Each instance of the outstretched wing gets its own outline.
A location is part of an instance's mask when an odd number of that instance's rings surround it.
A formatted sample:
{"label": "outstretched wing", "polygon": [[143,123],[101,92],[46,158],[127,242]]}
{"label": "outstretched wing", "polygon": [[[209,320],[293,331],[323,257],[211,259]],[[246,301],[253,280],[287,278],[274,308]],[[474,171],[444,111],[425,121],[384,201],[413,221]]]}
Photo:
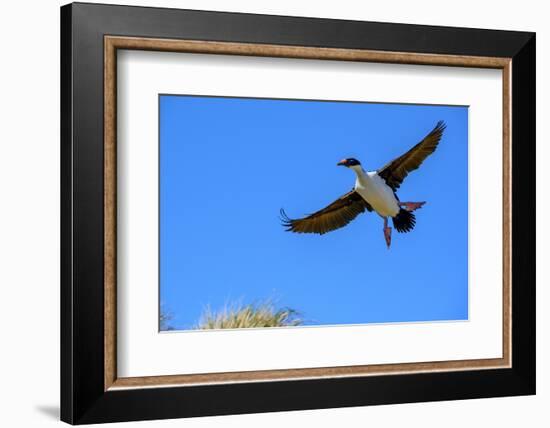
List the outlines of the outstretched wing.
{"label": "outstretched wing", "polygon": [[345,226],[361,213],[367,210],[372,212],[372,208],[354,189],[326,207],[306,217],[299,219],[291,219],[286,215],[285,211],[281,208],[281,215],[283,224],[287,231],[298,233],[316,233],[321,235]]}
{"label": "outstretched wing", "polygon": [[435,151],[446,127],[444,121],[439,121],[431,132],[420,142],[403,155],[391,161],[378,171],[378,175],[382,177],[391,188],[395,191],[400,187],[405,177],[412,171],[416,170],[428,156]]}

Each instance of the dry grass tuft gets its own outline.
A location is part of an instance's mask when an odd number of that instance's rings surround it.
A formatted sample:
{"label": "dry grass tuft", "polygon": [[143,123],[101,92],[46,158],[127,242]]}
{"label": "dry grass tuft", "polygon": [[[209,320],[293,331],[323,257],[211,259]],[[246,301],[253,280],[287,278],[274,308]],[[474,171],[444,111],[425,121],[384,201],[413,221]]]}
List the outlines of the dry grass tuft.
{"label": "dry grass tuft", "polygon": [[276,309],[272,301],[266,301],[264,302],[244,305],[238,304],[227,305],[220,311],[214,312],[208,306],[204,311],[195,329],[226,329],[249,328],[295,326],[303,324],[303,320],[299,318],[299,312],[289,308]]}

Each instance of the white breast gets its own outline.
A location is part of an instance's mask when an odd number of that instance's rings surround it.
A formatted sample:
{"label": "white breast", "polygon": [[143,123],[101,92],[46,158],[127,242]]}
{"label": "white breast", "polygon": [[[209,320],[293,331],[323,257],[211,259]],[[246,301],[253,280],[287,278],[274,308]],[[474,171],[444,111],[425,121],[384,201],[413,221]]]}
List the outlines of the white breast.
{"label": "white breast", "polygon": [[382,216],[389,216],[393,217],[397,215],[400,209],[397,200],[393,191],[375,171],[371,171],[362,174],[357,178],[355,188],[358,193],[371,205],[376,212]]}

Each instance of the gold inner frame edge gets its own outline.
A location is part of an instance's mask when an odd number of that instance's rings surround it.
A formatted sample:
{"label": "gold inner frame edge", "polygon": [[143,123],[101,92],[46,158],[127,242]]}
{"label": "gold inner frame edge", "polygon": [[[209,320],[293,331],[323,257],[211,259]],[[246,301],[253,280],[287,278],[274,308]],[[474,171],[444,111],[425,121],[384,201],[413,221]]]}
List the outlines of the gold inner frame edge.
{"label": "gold inner frame edge", "polygon": [[[131,37],[105,36],[104,41],[104,390],[172,386],[188,386],[210,384],[292,380],[322,378],[357,377],[361,376],[505,368],[511,367],[511,275],[512,271],[511,250],[511,190],[512,176],[511,153],[511,58],[450,55],[296,46]],[[503,87],[503,283],[503,358],[390,364],[364,365],[234,372],[117,378],[116,355],[117,327],[116,320],[116,211],[116,127],[117,49],[251,56],[405,64],[430,65],[502,69]]]}

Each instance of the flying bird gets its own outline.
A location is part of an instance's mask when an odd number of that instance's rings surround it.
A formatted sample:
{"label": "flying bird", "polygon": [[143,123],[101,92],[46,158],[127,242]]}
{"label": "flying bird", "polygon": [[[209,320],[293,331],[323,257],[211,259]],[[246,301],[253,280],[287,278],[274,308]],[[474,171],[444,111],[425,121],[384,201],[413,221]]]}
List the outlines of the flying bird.
{"label": "flying bird", "polygon": [[354,158],[346,158],[337,163],[338,166],[344,166],[353,170],[356,175],[356,181],[353,189],[326,207],[312,214],[300,219],[290,219],[282,208],[281,215],[283,225],[287,231],[298,233],[310,233],[323,234],[344,227],[364,211],[375,212],[382,217],[384,222],[383,231],[386,244],[390,249],[392,229],[388,225],[388,218],[392,219],[394,227],[400,233],[410,232],[414,228],[416,221],[414,211],[422,207],[426,202],[401,202],[396,193],[402,183],[409,173],[417,169],[427,157],[435,151],[441,139],[446,126],[443,121],[439,121],[430,133],[421,141],[404,154],[394,159],[377,171],[364,171],[359,161]]}

